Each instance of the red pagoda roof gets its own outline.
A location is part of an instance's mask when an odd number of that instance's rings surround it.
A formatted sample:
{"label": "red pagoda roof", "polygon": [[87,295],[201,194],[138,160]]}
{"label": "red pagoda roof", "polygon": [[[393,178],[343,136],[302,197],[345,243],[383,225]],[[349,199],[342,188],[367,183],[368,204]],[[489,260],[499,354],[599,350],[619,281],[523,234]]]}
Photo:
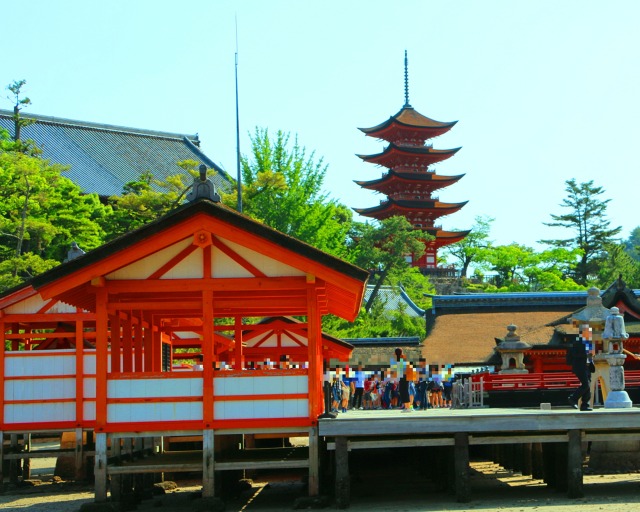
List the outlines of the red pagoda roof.
{"label": "red pagoda roof", "polygon": [[397,190],[407,190],[409,185],[413,185],[414,190],[424,190],[431,191],[443,188],[455,183],[465,175],[463,174],[452,176],[444,176],[431,172],[404,172],[391,169],[379,179],[366,181],[360,181],[354,180],[354,182],[364,188],[378,191],[383,193],[388,194]]}
{"label": "red pagoda roof", "polygon": [[468,201],[460,203],[445,203],[435,200],[396,200],[389,197],[387,201],[383,201],[380,205],[368,208],[353,208],[358,214],[379,219],[383,219],[398,215],[404,216],[411,222],[417,220],[416,222],[432,220],[442,216],[454,213],[461,209]]}
{"label": "red pagoda roof", "polygon": [[369,128],[358,128],[367,135],[392,142],[400,140],[419,140],[424,141],[441,135],[449,131],[458,121],[444,122],[437,121],[422,115],[410,106],[405,105],[400,111],[386,121],[376,126]]}
{"label": "red pagoda roof", "polygon": [[374,163],[388,168],[407,167],[414,166],[424,168],[432,164],[438,163],[451,157],[461,149],[460,147],[452,149],[438,150],[428,146],[414,147],[399,146],[391,142],[382,153],[371,155],[356,155],[367,162]]}
{"label": "red pagoda roof", "polygon": [[436,238],[435,239],[427,242],[427,245],[438,248],[452,244],[462,240],[471,232],[470,230],[462,231],[446,231],[436,228],[427,228],[422,230]]}

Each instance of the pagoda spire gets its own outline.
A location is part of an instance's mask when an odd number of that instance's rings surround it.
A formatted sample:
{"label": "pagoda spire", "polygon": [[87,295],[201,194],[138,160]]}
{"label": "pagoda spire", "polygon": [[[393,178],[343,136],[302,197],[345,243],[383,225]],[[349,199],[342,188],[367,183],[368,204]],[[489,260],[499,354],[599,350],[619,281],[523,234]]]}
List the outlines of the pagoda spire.
{"label": "pagoda spire", "polygon": [[424,233],[425,253],[419,257],[411,256],[411,265],[419,268],[424,273],[437,273],[438,263],[437,252],[439,248],[458,242],[468,235],[470,231],[445,231],[435,222],[441,217],[455,213],[464,206],[467,202],[451,203],[441,202],[434,192],[445,188],[458,181],[463,175],[447,176],[438,174],[432,166],[448,159],[457,153],[460,148],[446,149],[435,149],[428,141],[448,132],[458,121],[442,122],[427,117],[414,110],[409,101],[408,53],[405,49],[404,62],[404,84],[405,100],[403,108],[396,114],[380,124],[369,128],[360,128],[366,135],[388,142],[387,146],[381,153],[366,155],[356,155],[366,162],[378,165],[388,170],[381,178],[355,182],[362,187],[387,196],[378,206],[366,208],[352,208],[361,215],[381,220],[397,215],[404,216],[414,228]]}
{"label": "pagoda spire", "polygon": [[404,108],[411,108],[411,106],[409,102],[409,91],[408,68],[408,61],[407,50],[405,49],[404,65],[405,87],[405,101]]}

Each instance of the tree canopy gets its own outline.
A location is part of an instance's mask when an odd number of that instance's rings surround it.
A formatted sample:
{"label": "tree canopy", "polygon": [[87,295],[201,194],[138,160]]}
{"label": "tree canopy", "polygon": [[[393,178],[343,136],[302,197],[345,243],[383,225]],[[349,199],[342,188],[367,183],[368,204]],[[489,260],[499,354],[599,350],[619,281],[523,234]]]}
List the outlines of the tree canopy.
{"label": "tree canopy", "polygon": [[[263,222],[273,228],[331,254],[343,257],[347,256],[344,243],[350,228],[352,217],[351,210],[332,199],[321,189],[328,169],[322,158],[316,159],[314,151],[307,155],[306,149],[298,144],[297,137],[291,142],[291,135],[279,130],[272,139],[267,129],[257,127],[251,138],[251,153],[249,157],[243,156],[241,160],[242,178],[243,213]],[[222,195],[224,203],[234,208],[237,203],[237,192]]]}
{"label": "tree canopy", "polygon": [[567,209],[567,213],[557,215],[551,214],[552,222],[545,223],[546,226],[567,228],[573,235],[566,238],[542,240],[541,242],[557,248],[579,249],[581,253],[580,259],[573,271],[575,281],[583,285],[596,278],[599,265],[606,256],[605,247],[616,241],[616,236],[621,232],[621,227],[610,228],[610,222],[606,216],[606,208],[611,199],[604,199],[600,197],[604,192],[604,188],[594,185],[593,180],[578,184],[574,178],[566,181],[566,195],[560,206]]}

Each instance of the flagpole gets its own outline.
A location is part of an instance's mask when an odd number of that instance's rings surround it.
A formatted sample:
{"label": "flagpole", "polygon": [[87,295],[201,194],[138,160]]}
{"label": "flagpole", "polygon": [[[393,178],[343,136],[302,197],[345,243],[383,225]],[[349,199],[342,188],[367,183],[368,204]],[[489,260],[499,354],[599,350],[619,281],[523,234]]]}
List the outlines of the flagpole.
{"label": "flagpole", "polygon": [[236,141],[237,149],[236,153],[237,165],[237,209],[241,214],[243,210],[242,201],[242,183],[241,168],[240,145],[239,109],[238,90],[238,39],[237,18],[237,14],[235,19],[236,31],[236,41],[235,64],[235,90],[236,112]]}

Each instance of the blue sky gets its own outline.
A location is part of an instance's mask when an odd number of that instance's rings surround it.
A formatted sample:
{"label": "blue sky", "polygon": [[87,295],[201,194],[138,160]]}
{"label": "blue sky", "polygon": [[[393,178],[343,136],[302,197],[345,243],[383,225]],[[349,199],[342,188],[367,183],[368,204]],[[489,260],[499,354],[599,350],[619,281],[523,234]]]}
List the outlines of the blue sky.
{"label": "blue sky", "polygon": [[[199,133],[204,151],[234,176],[236,171],[234,56],[236,49],[236,17],[238,28],[241,152],[249,153],[249,134],[256,126],[289,132],[329,165],[325,188],[332,197],[353,208],[377,205],[382,196],[361,189],[352,181],[377,178],[382,170],[354,156],[381,151],[385,144],[365,136],[356,128],[376,125],[397,112],[404,103],[404,49],[409,51],[410,102],[418,112],[441,121],[459,121],[451,132],[433,141],[435,148],[463,147],[457,155],[435,167],[440,174],[467,174],[461,181],[438,194],[446,202],[470,201],[460,212],[442,219],[444,229],[470,229],[477,215],[493,216],[492,239],[501,244],[516,242],[537,247],[535,241],[569,234],[543,225],[553,213],[560,214],[566,179],[592,180],[606,189],[612,226],[622,226],[625,239],[640,222],[637,214],[640,104],[640,1],[543,0],[297,1],[134,1],[26,0],[2,5],[4,53],[0,67],[0,86],[26,78],[25,91],[33,103],[28,112],[57,117],[187,134]],[[12,108],[3,91],[0,108]]]}

